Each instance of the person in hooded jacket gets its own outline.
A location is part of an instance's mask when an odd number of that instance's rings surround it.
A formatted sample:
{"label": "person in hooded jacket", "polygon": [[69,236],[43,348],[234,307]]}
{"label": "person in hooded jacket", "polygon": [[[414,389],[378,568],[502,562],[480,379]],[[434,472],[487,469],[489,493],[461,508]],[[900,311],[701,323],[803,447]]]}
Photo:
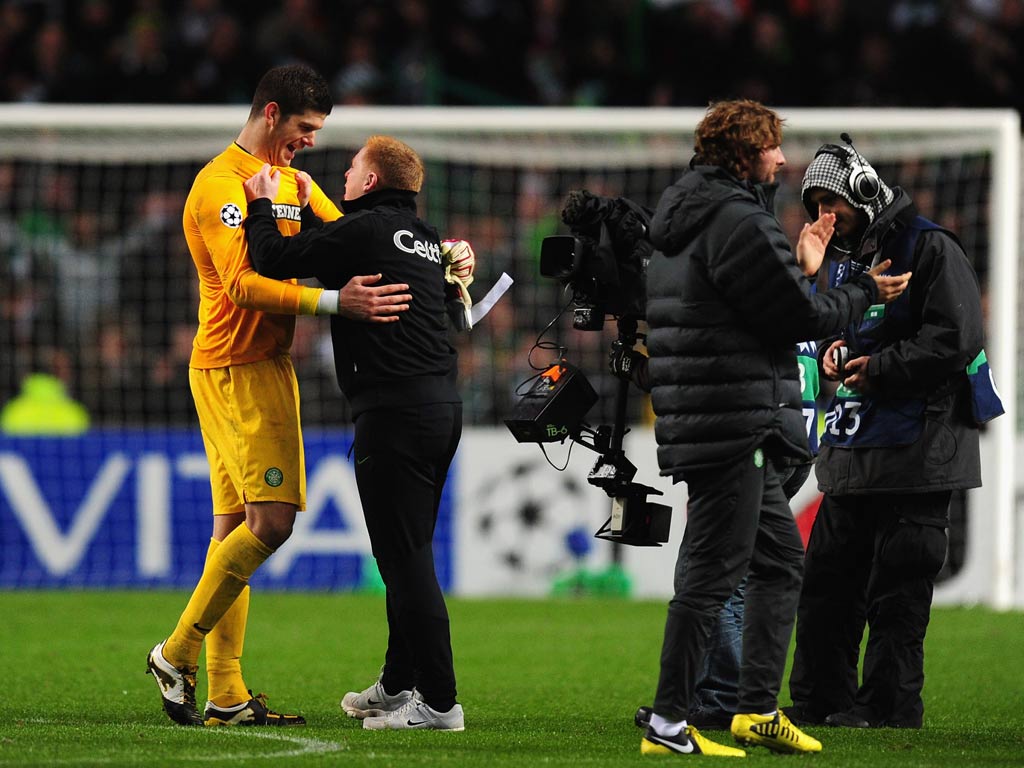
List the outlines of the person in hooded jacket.
{"label": "person in hooded jacket", "polygon": [[660,474],[688,483],[688,517],[665,628],[653,714],[640,746],[643,754],[707,754],[743,757],[744,751],[710,741],[685,722],[711,630],[725,601],[747,575],[738,711],[731,723],[732,736],[742,745],[761,745],[778,752],[817,752],[822,745],[789,722],[777,703],[802,578],[803,546],[779,477],[788,465],[810,461],[796,355],[798,341],[835,334],[879,299],[889,301],[903,291],[909,276],[884,276],[885,262],[832,290],[814,294],[798,263],[821,262],[834,222],[828,215],[802,228],[795,256],[772,210],[775,172],[786,162],[781,149],[782,121],[775,112],[752,100],[713,103],[696,129],[695,154],[688,170],[662,194],[652,221],[651,239],[656,248],[647,269],[648,364]]}
{"label": "person in hooded jacket", "polygon": [[[833,216],[835,233],[829,246],[828,285],[845,285],[883,258],[913,274],[906,292],[888,307],[874,307],[843,331],[820,344],[823,377],[841,382],[827,410],[816,474],[824,498],[810,535],[797,622],[795,660],[789,683],[794,706],[786,710],[795,721],[850,727],[922,727],[923,649],[935,579],[945,559],[949,505],[953,491],[981,486],[978,424],[1002,412],[983,351],[983,318],[978,280],[956,236],[919,215],[908,194],[898,187],[889,188],[843,133],[844,145],[823,145],[810,164],[802,181],[802,199],[812,219]],[[858,660],[865,623],[871,628],[865,651],[862,681],[858,688]]]}

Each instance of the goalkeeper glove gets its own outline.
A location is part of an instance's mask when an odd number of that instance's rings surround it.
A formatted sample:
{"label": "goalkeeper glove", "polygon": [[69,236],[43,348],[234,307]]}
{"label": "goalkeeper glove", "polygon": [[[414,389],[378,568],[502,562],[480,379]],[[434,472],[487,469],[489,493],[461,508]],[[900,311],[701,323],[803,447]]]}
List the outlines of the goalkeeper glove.
{"label": "goalkeeper glove", "polygon": [[457,286],[460,297],[468,309],[472,307],[472,300],[469,294],[468,287],[473,281],[473,275],[476,257],[472,247],[468,241],[449,239],[441,242],[441,251],[445,272],[445,280],[450,284]]}
{"label": "goalkeeper glove", "polygon": [[445,273],[447,310],[457,331],[472,329],[471,311],[473,304],[467,287],[473,282],[473,274],[475,266],[475,254],[469,242],[464,240],[448,239],[441,242],[441,251]]}

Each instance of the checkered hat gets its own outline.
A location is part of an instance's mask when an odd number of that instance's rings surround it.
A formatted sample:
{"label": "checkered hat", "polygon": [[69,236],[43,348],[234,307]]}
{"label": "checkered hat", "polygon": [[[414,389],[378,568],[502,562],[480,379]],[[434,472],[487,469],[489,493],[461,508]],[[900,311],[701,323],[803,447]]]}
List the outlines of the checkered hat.
{"label": "checkered hat", "polygon": [[827,190],[843,198],[855,208],[865,211],[870,221],[893,201],[894,197],[892,190],[879,178],[880,191],[877,197],[869,202],[860,202],[853,197],[849,184],[851,172],[851,161],[855,158],[864,168],[874,170],[864,157],[851,148],[827,144],[820,148],[805,172],[801,189],[801,197],[805,207],[812,219],[817,218],[818,212],[816,207],[810,202],[808,194],[810,189],[819,188]]}

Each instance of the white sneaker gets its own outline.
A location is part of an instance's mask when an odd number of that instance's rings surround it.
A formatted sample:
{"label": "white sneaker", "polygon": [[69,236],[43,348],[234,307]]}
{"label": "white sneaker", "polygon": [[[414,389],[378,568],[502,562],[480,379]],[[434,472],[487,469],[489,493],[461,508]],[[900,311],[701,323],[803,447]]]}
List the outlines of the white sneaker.
{"label": "white sneaker", "polygon": [[340,706],[349,717],[360,719],[384,716],[399,709],[414,698],[414,690],[405,690],[393,695],[386,694],[379,677],[376,682],[362,692],[352,692],[346,693],[340,702]]}
{"label": "white sneaker", "polygon": [[464,713],[461,704],[455,704],[452,709],[444,713],[436,711],[420,699],[416,695],[400,708],[383,716],[369,717],[363,720],[363,728],[376,730],[395,729],[424,729],[458,731],[464,731]]}

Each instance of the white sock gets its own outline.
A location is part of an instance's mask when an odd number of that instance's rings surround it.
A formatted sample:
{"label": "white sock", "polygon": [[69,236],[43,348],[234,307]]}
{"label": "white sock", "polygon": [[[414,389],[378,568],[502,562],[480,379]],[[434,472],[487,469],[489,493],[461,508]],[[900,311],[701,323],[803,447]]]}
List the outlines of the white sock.
{"label": "white sock", "polygon": [[669,737],[678,735],[686,726],[686,720],[677,722],[668,720],[658,714],[653,713],[650,721],[650,725],[656,733],[662,736]]}

